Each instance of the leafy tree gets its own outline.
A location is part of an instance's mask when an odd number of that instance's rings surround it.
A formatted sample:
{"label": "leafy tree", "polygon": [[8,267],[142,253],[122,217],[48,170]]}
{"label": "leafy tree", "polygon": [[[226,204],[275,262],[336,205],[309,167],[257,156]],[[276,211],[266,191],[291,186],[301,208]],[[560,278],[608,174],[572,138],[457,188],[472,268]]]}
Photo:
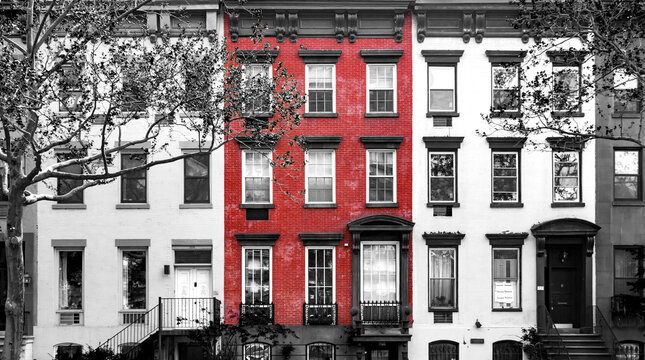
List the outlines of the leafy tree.
{"label": "leafy tree", "polygon": [[[492,115],[483,115],[493,131],[507,131],[525,136],[546,133],[576,137],[583,141],[599,139],[628,141],[636,146],[643,147],[643,96],[645,60],[645,9],[641,0],[556,0],[552,1],[514,0],[520,14],[511,21],[516,28],[535,39],[535,44],[529,47],[520,72],[521,92],[521,112],[510,117],[498,117],[492,109]],[[580,116],[585,109],[590,112],[595,112],[597,116]]]}
{"label": "leafy tree", "polygon": [[[5,359],[18,360],[23,332],[24,290],[23,228],[23,208],[41,201],[66,201],[81,195],[84,190],[112,182],[122,176],[147,170],[152,167],[211,152],[244,136],[246,144],[277,143],[281,138],[290,137],[289,145],[297,144],[288,134],[301,122],[298,110],[304,101],[293,78],[281,64],[274,65],[273,77],[245,75],[244,61],[271,62],[269,45],[260,38],[255,39],[258,51],[244,58],[215,35],[202,30],[171,37],[167,28],[153,34],[146,31],[144,6],[151,1],[124,0],[108,1],[80,0],[30,0],[1,3],[0,10],[0,168],[3,174],[2,193],[8,200],[6,247],[9,286],[5,306],[7,321],[3,355]],[[124,169],[115,166],[113,159],[123,153],[134,150],[145,153],[145,161]],[[170,141],[193,141],[199,144],[197,152],[176,155],[167,150]],[[258,115],[247,103],[247,99],[264,99],[264,113]],[[275,157],[274,165],[287,166],[291,161],[287,151],[283,156]],[[180,12],[170,15],[182,20]]]}

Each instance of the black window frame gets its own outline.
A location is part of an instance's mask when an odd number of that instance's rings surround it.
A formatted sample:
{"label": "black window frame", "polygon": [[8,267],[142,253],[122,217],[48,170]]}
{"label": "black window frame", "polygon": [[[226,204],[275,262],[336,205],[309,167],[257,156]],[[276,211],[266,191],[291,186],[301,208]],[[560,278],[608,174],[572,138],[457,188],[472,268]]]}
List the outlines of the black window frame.
{"label": "black window frame", "polygon": [[[492,360],[523,360],[523,354],[522,343],[512,340],[501,340],[493,343],[492,350]],[[511,350],[515,353],[509,353],[508,348],[502,348],[506,346],[515,347]],[[496,347],[503,347],[500,349],[496,349]],[[497,357],[496,355],[501,355],[501,357]],[[516,355],[518,357],[513,357],[512,355]]]}
{"label": "black window frame", "polygon": [[[57,177],[57,195],[63,195],[75,188],[83,185],[84,181],[77,179],[68,179]],[[84,191],[82,190],[67,199],[57,201],[58,204],[84,204]],[[83,166],[80,164],[72,164],[70,165],[59,168],[59,171],[77,174],[83,174]],[[59,162],[67,160],[74,157],[71,153],[65,152],[61,152],[56,154]],[[61,189],[68,189],[62,193],[61,194]]]}
{"label": "black window frame", "polygon": [[[145,168],[140,170],[128,173],[121,174],[120,201],[123,204],[143,204],[147,203],[148,199],[147,193],[148,191],[148,183],[147,168]],[[143,197],[142,201],[134,201],[125,199],[126,182],[129,180],[139,180],[144,179]],[[144,157],[143,158],[144,163],[135,166],[135,167],[140,166],[147,163],[147,157],[149,155],[145,152],[125,152],[121,154],[121,168],[123,171],[124,157],[128,157],[132,158],[138,156]],[[134,174],[139,171],[143,172],[143,176],[134,176]]]}
{"label": "black window frame", "polygon": [[319,341],[320,342],[315,342],[307,344],[306,347],[306,360],[311,360],[310,355],[310,346],[314,345],[319,346],[323,345],[328,346],[331,350],[331,360],[335,360],[336,358],[336,352],[335,345],[331,343]]}
{"label": "black window frame", "polygon": [[[450,245],[442,246],[434,245],[432,246],[428,246],[428,266],[427,270],[428,286],[428,312],[458,312],[458,303],[459,293],[458,289],[459,269],[459,245]],[[454,304],[450,307],[438,307],[432,305],[431,296],[431,281],[430,270],[432,265],[431,258],[430,254],[432,250],[454,250],[454,289],[453,287]]]}
{"label": "black window frame", "polygon": [[[642,200],[642,152],[640,148],[617,148],[619,147],[613,149],[613,196],[614,200],[619,201],[638,201]],[[616,174],[616,152],[637,152],[638,156],[638,174]],[[620,198],[616,196],[616,176],[637,176],[637,194],[635,198]]]}
{"label": "black window frame", "polygon": [[627,294],[616,293],[616,285],[617,279],[621,279],[623,281],[627,281],[631,280],[636,281],[644,277],[639,275],[638,273],[631,277],[624,277],[618,278],[616,275],[616,250],[623,250],[627,252],[632,256],[641,263],[637,265],[639,268],[645,266],[644,262],[645,256],[645,247],[638,245],[614,245],[612,251],[612,279],[613,295],[614,297],[622,295],[642,296],[643,292],[642,288],[639,295],[631,291]]}
{"label": "black window frame", "polygon": [[[428,356],[429,360],[443,360],[448,358],[445,356],[455,355],[455,357],[450,357],[451,360],[459,360],[459,343],[454,341],[444,340],[437,341],[433,341],[428,344]],[[450,353],[444,354],[439,354],[439,357],[433,357],[432,348],[434,346],[454,346],[455,352],[454,354]]]}
{"label": "black window frame", "polygon": [[[184,204],[210,203],[210,153],[202,153],[204,154],[193,155],[184,159]],[[206,165],[206,176],[188,176],[188,162],[193,160],[199,162],[203,165]],[[206,198],[197,200],[189,199],[189,183],[193,183],[200,184],[200,179],[202,184],[197,190],[205,190]],[[199,191],[195,192],[199,194]],[[206,189],[201,188],[202,186]],[[205,160],[205,163],[202,161]]]}

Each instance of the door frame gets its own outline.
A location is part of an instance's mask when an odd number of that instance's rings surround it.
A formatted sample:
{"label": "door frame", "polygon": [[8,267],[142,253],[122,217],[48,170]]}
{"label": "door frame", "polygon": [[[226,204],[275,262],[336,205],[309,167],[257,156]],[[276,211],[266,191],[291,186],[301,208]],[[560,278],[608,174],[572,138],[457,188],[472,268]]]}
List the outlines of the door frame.
{"label": "door frame", "polygon": [[[547,309],[552,310],[551,297],[553,289],[551,287],[551,278],[554,268],[567,269],[575,269],[574,278],[575,289],[573,291],[573,309],[579,310],[573,312],[572,323],[573,328],[580,328],[580,320],[584,315],[584,306],[580,306],[582,305],[584,298],[585,283],[576,281],[580,279],[583,272],[584,255],[580,244],[567,244],[561,241],[556,243],[546,244],[546,250],[547,254],[546,259],[545,275],[545,305]],[[554,259],[552,251],[555,249],[570,249],[577,257],[576,263],[571,266],[554,266],[559,259]],[[554,318],[554,323],[559,324]],[[547,255],[551,252],[551,256]]]}

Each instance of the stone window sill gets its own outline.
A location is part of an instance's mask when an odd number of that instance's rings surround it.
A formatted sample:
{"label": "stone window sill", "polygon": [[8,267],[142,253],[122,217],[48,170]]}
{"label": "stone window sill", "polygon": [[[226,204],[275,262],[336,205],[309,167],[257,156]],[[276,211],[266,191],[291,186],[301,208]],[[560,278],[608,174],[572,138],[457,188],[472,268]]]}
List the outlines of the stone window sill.
{"label": "stone window sill", "polygon": [[364,117],[369,118],[396,118],[400,117],[400,114],[398,112],[394,113],[375,113],[369,112],[364,114]]}
{"label": "stone window sill", "polygon": [[620,207],[644,207],[645,203],[641,200],[614,200],[612,203],[613,206]]}
{"label": "stone window sill", "polygon": [[495,312],[521,312],[523,311],[521,307],[519,308],[493,308],[492,311]]}
{"label": "stone window sill", "polygon": [[493,111],[495,112],[491,112],[490,117],[493,118],[518,118],[522,116],[522,113],[518,111]]}
{"label": "stone window sill", "polygon": [[336,203],[306,203],[302,206],[305,208],[319,209],[324,208],[336,208],[338,207]]}
{"label": "stone window sill", "polygon": [[585,207],[585,203],[583,202],[553,202],[551,205],[552,208],[564,208],[581,207]]}
{"label": "stone window sill", "polygon": [[319,113],[309,112],[302,115],[306,118],[336,118],[338,117],[338,113]]}
{"label": "stone window sill", "polygon": [[497,202],[493,202],[491,203],[490,204],[490,208],[523,208],[525,204],[521,203],[505,203]]}
{"label": "stone window sill", "polygon": [[246,203],[248,204],[240,204],[240,208],[243,209],[274,209],[275,205],[272,203],[254,203],[250,204]]}
{"label": "stone window sill", "polygon": [[445,112],[433,111],[429,111],[426,113],[426,117],[428,117],[428,118],[437,116],[442,117],[458,117],[461,115],[457,112]]}
{"label": "stone window sill", "polygon": [[87,205],[78,203],[79,204],[52,204],[52,209],[61,210],[70,210],[74,209],[75,210],[83,210],[87,209]]}
{"label": "stone window sill", "polygon": [[121,204],[116,204],[115,208],[118,209],[150,209],[150,204],[146,203],[119,203]]}
{"label": "stone window sill", "polygon": [[552,117],[584,117],[585,115],[584,113],[577,111],[573,112],[569,111],[552,111],[551,114]]}
{"label": "stone window sill", "polygon": [[446,207],[450,206],[451,207],[456,208],[460,207],[460,203],[456,202],[428,202],[426,205],[426,207],[430,208],[437,207]]}
{"label": "stone window sill", "polygon": [[187,204],[186,203],[182,204],[179,204],[179,209],[212,209],[213,205],[210,203],[191,203]]}
{"label": "stone window sill", "polygon": [[399,203],[397,202],[393,202],[395,203],[365,203],[365,208],[397,208],[399,207]]}

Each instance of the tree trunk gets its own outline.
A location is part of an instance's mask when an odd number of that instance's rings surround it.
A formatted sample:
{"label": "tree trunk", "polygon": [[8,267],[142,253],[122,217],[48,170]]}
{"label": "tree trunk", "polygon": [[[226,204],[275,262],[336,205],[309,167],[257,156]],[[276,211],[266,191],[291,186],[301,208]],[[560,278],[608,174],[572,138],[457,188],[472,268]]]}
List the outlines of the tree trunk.
{"label": "tree trunk", "polygon": [[[9,196],[9,205],[7,219],[7,235],[5,240],[5,244],[7,265],[7,281],[8,285],[7,294],[7,298],[5,303],[6,327],[3,354],[3,359],[8,360],[19,360],[20,358],[24,328],[24,308],[25,304],[24,287],[24,268],[22,223],[23,209],[23,192],[12,189]],[[20,188],[16,186],[13,188]]]}

